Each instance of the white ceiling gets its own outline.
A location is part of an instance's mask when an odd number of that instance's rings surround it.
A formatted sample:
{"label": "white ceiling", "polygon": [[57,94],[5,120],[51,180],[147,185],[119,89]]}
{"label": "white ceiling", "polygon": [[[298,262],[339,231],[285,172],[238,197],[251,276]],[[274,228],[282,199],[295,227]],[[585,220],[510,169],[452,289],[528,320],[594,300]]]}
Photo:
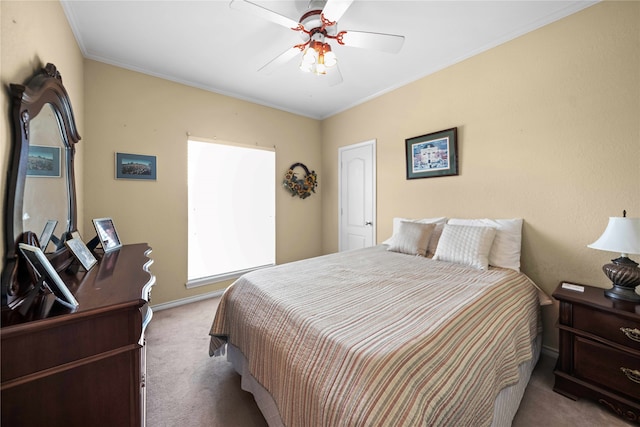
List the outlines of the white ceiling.
{"label": "white ceiling", "polygon": [[[229,7],[230,1],[78,1],[62,0],[63,7],[83,54],[87,58],[317,119],[325,118],[430,74],[585,8],[597,2],[581,0],[523,1],[402,1],[356,0],[339,21],[338,29],[405,35],[405,42],[398,55],[332,44],[343,79],[342,83],[331,87],[325,77],[299,71],[297,57],[268,75],[257,70],[290,47],[301,42],[300,34],[261,18]],[[308,5],[308,0],[271,1],[251,0],[255,3],[298,21]]]}

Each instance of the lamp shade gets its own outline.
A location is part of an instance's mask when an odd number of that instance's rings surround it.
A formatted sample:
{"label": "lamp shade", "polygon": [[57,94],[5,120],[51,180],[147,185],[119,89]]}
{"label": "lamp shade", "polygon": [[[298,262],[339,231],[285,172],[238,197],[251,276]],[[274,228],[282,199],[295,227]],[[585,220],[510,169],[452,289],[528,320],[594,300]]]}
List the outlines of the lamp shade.
{"label": "lamp shade", "polygon": [[616,252],[623,254],[640,254],[640,218],[614,217],[610,217],[607,227],[601,236],[593,243],[587,246],[591,248],[605,251]]}

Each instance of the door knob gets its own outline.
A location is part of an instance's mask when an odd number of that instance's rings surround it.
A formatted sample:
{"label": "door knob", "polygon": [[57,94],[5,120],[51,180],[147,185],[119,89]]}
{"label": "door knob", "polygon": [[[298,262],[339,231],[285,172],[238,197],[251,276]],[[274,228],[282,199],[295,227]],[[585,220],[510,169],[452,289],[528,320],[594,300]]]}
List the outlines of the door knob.
{"label": "door knob", "polygon": [[366,223],[365,221],[365,226],[371,226],[372,224],[372,222],[371,221],[367,221]]}

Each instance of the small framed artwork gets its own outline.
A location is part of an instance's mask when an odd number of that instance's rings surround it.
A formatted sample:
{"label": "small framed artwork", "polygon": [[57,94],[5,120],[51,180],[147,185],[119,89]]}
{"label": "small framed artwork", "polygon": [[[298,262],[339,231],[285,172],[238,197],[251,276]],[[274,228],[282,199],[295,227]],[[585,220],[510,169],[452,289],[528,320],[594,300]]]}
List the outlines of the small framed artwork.
{"label": "small framed artwork", "polygon": [[122,247],[119,237],[117,233],[112,218],[99,218],[97,219],[93,219],[93,223],[99,240],[105,253],[116,250]]}
{"label": "small framed artwork", "polygon": [[97,259],[93,255],[88,248],[81,239],[73,238],[65,241],[66,246],[68,247],[75,257],[80,263],[85,270],[88,271],[97,263]]}
{"label": "small framed artwork", "polygon": [[29,145],[27,169],[27,176],[36,177],[61,177],[61,147],[49,146]]}
{"label": "small framed artwork", "polygon": [[156,180],[156,156],[143,155],[123,153],[116,153],[116,179]]}
{"label": "small framed artwork", "polygon": [[40,248],[22,243],[19,243],[19,249],[28,261],[37,276],[35,279],[42,280],[44,284],[55,296],[57,300],[67,307],[74,309],[79,305],[77,301],[60,277]]}
{"label": "small framed artwork", "polygon": [[457,131],[457,127],[420,136],[411,138],[405,140],[406,158],[406,178],[411,179],[458,175]]}
{"label": "small framed artwork", "polygon": [[57,220],[48,220],[44,227],[39,239],[40,246],[41,250],[45,251],[53,235],[53,233],[58,222]]}

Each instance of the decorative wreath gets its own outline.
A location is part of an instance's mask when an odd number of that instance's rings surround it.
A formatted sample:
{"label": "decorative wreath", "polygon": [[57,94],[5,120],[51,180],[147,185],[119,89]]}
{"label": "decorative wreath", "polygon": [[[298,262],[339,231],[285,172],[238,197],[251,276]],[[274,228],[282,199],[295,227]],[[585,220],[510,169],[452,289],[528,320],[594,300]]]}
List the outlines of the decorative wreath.
{"label": "decorative wreath", "polygon": [[[317,175],[315,171],[310,171],[303,163],[295,163],[290,166],[284,177],[283,185],[292,195],[292,197],[297,196],[304,199],[310,196],[312,192],[315,193],[315,189],[317,186]],[[294,171],[297,166],[303,168],[305,173],[304,178],[300,179]]]}

